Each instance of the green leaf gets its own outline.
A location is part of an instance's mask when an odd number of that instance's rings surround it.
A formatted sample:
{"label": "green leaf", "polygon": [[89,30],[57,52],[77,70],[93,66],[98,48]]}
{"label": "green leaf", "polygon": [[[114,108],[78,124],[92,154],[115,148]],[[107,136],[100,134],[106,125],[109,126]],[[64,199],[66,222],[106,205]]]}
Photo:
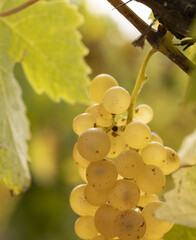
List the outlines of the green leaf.
{"label": "green leaf", "polygon": [[[5,49],[15,62],[21,61],[25,73],[29,81],[37,93],[45,92],[49,97],[56,101],[62,99],[72,103],[76,101],[84,102],[88,102],[87,85],[88,87],[89,81],[87,75],[90,71],[83,58],[87,54],[87,50],[81,42],[81,36],[77,30],[78,26],[82,23],[82,18],[77,9],[66,2],[62,0],[49,2],[47,1],[41,1],[22,11],[16,14],[0,19],[0,41],[4,46]],[[2,4],[1,11],[11,9],[27,1],[25,0],[7,0]]]}
{"label": "green leaf", "polygon": [[188,167],[179,169],[179,170],[172,175],[174,181],[175,187],[174,189],[166,193],[164,196],[166,203],[161,207],[157,210],[156,215],[157,217],[173,222],[177,224],[183,225],[191,227],[196,227],[196,200],[195,202],[196,196],[196,166],[191,166],[193,167]]}
{"label": "green leaf", "polygon": [[195,240],[196,232],[196,228],[190,228],[185,226],[179,225],[174,225],[174,226],[168,233],[164,235],[164,240]]}
{"label": "green leaf", "polygon": [[196,128],[193,133],[192,133],[186,137],[185,137],[183,141],[180,149],[178,153],[181,158],[181,164],[184,165],[196,165]]}
{"label": "green leaf", "polygon": [[27,151],[27,147],[26,142],[30,135],[29,130],[29,124],[25,114],[26,110],[21,97],[21,90],[18,84],[13,75],[13,68],[14,64],[7,54],[2,50],[0,53],[0,110],[1,108],[0,120],[0,176],[13,194],[17,194],[27,189],[30,183],[30,176],[27,163],[28,156]]}

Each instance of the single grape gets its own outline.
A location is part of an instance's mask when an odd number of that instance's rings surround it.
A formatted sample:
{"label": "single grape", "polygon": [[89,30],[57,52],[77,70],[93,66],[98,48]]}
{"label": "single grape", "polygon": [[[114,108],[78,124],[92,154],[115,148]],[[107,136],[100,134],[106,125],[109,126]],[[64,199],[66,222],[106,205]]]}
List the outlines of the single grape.
{"label": "single grape", "polygon": [[92,105],[85,110],[85,112],[93,115],[95,119],[99,116],[99,110],[100,104],[94,104]]}
{"label": "single grape", "polygon": [[98,206],[105,204],[108,199],[108,191],[104,190],[105,191],[97,191],[93,185],[87,184],[86,189],[85,187],[84,194],[86,199],[89,203],[93,205]]}
{"label": "single grape", "polygon": [[96,212],[95,215],[94,219],[96,228],[97,228],[98,232],[100,232],[103,236],[108,237],[114,237],[116,236],[114,228],[114,221],[117,216],[120,212],[120,211],[107,204],[103,204],[105,205],[100,206]]}
{"label": "single grape", "polygon": [[89,166],[90,161],[87,160],[81,156],[79,152],[77,147],[77,143],[76,143],[73,149],[73,158],[76,163],[77,164],[82,168],[87,168],[88,164]]}
{"label": "single grape", "polygon": [[163,141],[160,136],[156,133],[155,132],[151,132],[151,141],[156,142],[158,142],[162,144],[163,146]]}
{"label": "single grape", "polygon": [[144,164],[141,156],[136,151],[132,150],[127,150],[120,153],[116,160],[116,168],[119,174],[125,178],[134,178],[138,176],[136,175],[142,174],[142,170],[144,166]]}
{"label": "single grape", "polygon": [[105,93],[103,97],[103,105],[106,110],[107,111],[114,114],[120,114],[126,111],[127,111],[128,108],[130,104],[130,96],[128,92],[123,88],[118,86],[110,88],[105,92]]}
{"label": "single grape", "polygon": [[138,206],[143,207],[144,207],[149,203],[153,201],[158,201],[159,199],[157,195],[155,194],[149,194],[145,193],[144,195],[140,196],[139,203],[138,201]]}
{"label": "single grape", "polygon": [[84,131],[90,128],[92,128],[96,126],[96,121],[95,117],[91,114],[87,113],[83,113],[78,115],[74,118],[72,125],[74,132],[78,135],[79,135]]}
{"label": "single grape", "polygon": [[112,118],[113,118],[111,113],[107,111],[106,110],[103,105],[104,104],[100,104],[98,111],[99,112],[99,116],[103,118],[103,119],[112,120]]}
{"label": "single grape", "polygon": [[101,129],[95,128],[91,128],[86,130],[79,136],[77,144],[78,150],[82,157],[88,160],[93,161],[101,160],[103,158],[107,155],[110,149],[111,145],[109,137],[105,131]]}
{"label": "single grape", "polygon": [[140,105],[135,108],[133,116],[135,122],[136,121],[142,122],[147,124],[148,123],[153,119],[153,112],[152,108],[148,105],[144,104],[142,104]]}
{"label": "single grape", "polygon": [[97,209],[97,207],[90,204],[85,198],[84,194],[84,190],[86,186],[86,184],[81,184],[73,189],[70,195],[70,205],[73,211],[77,214],[81,216],[88,215],[94,215]]}
{"label": "single grape", "polygon": [[79,238],[84,239],[90,239],[94,238],[97,234],[98,232],[95,226],[94,222],[94,218],[91,216],[83,216],[79,218],[78,218],[75,223],[75,231]]}
{"label": "single grape", "polygon": [[142,211],[142,216],[144,217],[146,224],[146,230],[145,237],[150,239],[159,238],[160,238],[173,227],[173,223],[157,218],[155,215],[156,210],[164,204],[163,202],[159,201],[154,201],[145,206]]}
{"label": "single grape", "polygon": [[133,210],[126,210],[120,213],[119,213],[114,222],[115,232],[117,236],[121,239],[126,240],[138,240],[142,238],[144,236],[146,227],[145,221],[143,217],[140,213]]}
{"label": "single grape", "polygon": [[124,179],[120,179],[122,180],[118,180],[113,188],[109,190],[108,197],[108,199],[111,205],[112,206],[117,209],[121,210],[121,211],[134,208],[137,204],[139,200],[140,196],[140,192],[138,187],[136,183],[130,180]]}
{"label": "single grape", "polygon": [[146,193],[156,193],[160,192],[165,185],[166,181],[165,175],[164,174],[161,170],[161,169],[153,165],[147,165],[143,168],[143,172],[142,174],[137,176],[136,180],[137,186],[138,184],[139,189]]}
{"label": "single grape", "polygon": [[91,97],[95,102],[100,103],[102,102],[104,93],[110,88],[114,86],[118,86],[118,82],[111,76],[107,74],[101,74],[97,76],[96,76],[92,81],[90,85],[89,92]]}
{"label": "single grape", "polygon": [[155,142],[151,142],[141,150],[141,155],[143,159],[143,161],[147,164],[149,164],[154,165],[159,167],[162,161],[166,159],[167,153],[164,147],[161,143]]}
{"label": "single grape", "polygon": [[170,174],[176,170],[180,167],[180,158],[176,152],[172,149],[168,147],[165,147],[167,155],[165,159],[161,162],[160,167],[164,174],[166,175]]}
{"label": "single grape", "polygon": [[87,179],[90,184],[93,185],[96,190],[107,190],[113,187],[114,186],[117,179],[118,174],[114,163],[110,160],[102,159],[104,160],[101,160],[93,162],[90,163],[87,169],[86,174]]}
{"label": "single grape", "polygon": [[130,122],[126,127],[124,133],[126,143],[132,148],[136,149],[140,149],[143,148],[150,142],[151,138],[151,133],[150,129],[146,124],[139,122]]}
{"label": "single grape", "polygon": [[120,153],[126,149],[126,143],[124,137],[124,133],[120,131],[117,132],[111,131],[108,133],[109,139],[110,137],[111,147],[109,153],[107,155],[108,158],[116,158]]}
{"label": "single grape", "polygon": [[96,120],[96,124],[99,126],[104,127],[110,127],[112,125],[113,121],[112,119],[105,119],[99,116],[98,116]]}

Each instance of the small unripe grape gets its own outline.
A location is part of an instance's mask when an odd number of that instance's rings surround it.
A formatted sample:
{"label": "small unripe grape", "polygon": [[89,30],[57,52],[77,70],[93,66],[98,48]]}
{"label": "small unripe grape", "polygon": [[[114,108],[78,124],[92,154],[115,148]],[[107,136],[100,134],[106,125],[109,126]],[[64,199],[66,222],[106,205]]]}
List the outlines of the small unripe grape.
{"label": "small unripe grape", "polygon": [[107,111],[114,114],[120,114],[126,111],[127,111],[128,108],[130,104],[130,96],[128,92],[123,88],[118,86],[108,89],[105,93],[103,99],[103,105],[106,110]]}
{"label": "small unripe grape", "polygon": [[148,204],[153,201],[158,201],[159,199],[157,195],[155,194],[149,194],[145,193],[144,195],[140,196],[139,203],[138,201],[138,206],[143,207],[144,207]]}
{"label": "small unripe grape", "polygon": [[77,164],[82,168],[87,168],[88,164],[89,166],[90,161],[87,160],[81,156],[79,152],[77,147],[77,143],[76,143],[73,149],[73,158],[76,163]]}
{"label": "small unripe grape", "polygon": [[105,131],[101,129],[95,128],[91,128],[86,130],[79,136],[77,144],[78,150],[82,157],[86,159],[91,161],[95,161],[103,159],[108,153],[111,145],[109,137]]}
{"label": "small unripe grape", "polygon": [[145,206],[142,211],[142,216],[144,217],[146,224],[146,230],[145,237],[151,239],[160,238],[173,227],[173,223],[157,218],[155,215],[156,210],[164,204],[163,202],[159,201],[154,201]]}
{"label": "small unripe grape", "polygon": [[110,136],[111,147],[109,153],[107,155],[108,158],[116,158],[120,153],[126,149],[126,143],[124,137],[124,133],[119,131],[118,132],[110,131],[108,134],[109,138]]}
{"label": "small unripe grape", "polygon": [[136,175],[142,174],[142,170],[144,166],[144,164],[141,156],[136,151],[132,150],[128,150],[121,152],[117,158],[115,164],[116,164],[116,168],[119,174],[125,178],[134,178],[138,176]]}
{"label": "small unripe grape", "polygon": [[84,190],[86,186],[86,184],[81,184],[73,189],[70,195],[70,205],[73,211],[79,215],[81,216],[88,215],[94,215],[97,209],[97,207],[92,205],[85,199]]}
{"label": "small unripe grape", "polygon": [[102,102],[104,93],[110,88],[114,86],[118,86],[118,82],[111,76],[107,74],[101,74],[97,76],[96,76],[92,81],[90,85],[89,92],[91,97],[95,102],[100,103]]}
{"label": "small unripe grape", "polygon": [[142,104],[140,105],[135,108],[133,116],[135,122],[136,121],[142,122],[147,124],[148,123],[152,120],[153,116],[153,112],[152,108],[148,105],[144,104]]}
{"label": "small unripe grape", "polygon": [[116,218],[114,222],[115,232],[117,236],[121,239],[126,240],[139,240],[144,236],[146,227],[145,221],[143,217],[140,213],[133,210],[126,210],[122,212],[116,217]]}
{"label": "small unripe grape", "polygon": [[79,135],[84,131],[87,129],[95,127],[96,121],[95,117],[91,114],[87,113],[83,113],[78,115],[74,118],[72,126],[74,131],[77,135]]}
{"label": "small unripe grape", "polygon": [[83,216],[79,218],[78,218],[75,223],[75,231],[79,238],[84,239],[90,239],[94,238],[97,234],[98,232],[95,226],[94,222],[94,218],[91,216]]}
{"label": "small unripe grape", "polygon": [[136,183],[130,180],[124,179],[121,180],[118,180],[113,188],[109,190],[108,197],[108,199],[110,203],[113,207],[122,211],[125,210],[135,208],[139,200],[140,196],[140,192],[138,187]]}
{"label": "small unripe grape", "polygon": [[130,122],[126,127],[124,133],[126,143],[132,148],[136,149],[140,149],[144,147],[150,142],[151,138],[151,133],[150,129],[146,124],[139,122]]}
{"label": "small unripe grape", "polygon": [[105,205],[100,206],[96,212],[95,215],[94,219],[96,228],[97,228],[98,232],[100,232],[103,236],[108,237],[114,237],[116,236],[114,228],[114,221],[117,216],[120,212],[120,211],[107,204],[103,204]]}
{"label": "small unripe grape", "polygon": [[156,193],[160,192],[165,185],[166,181],[165,175],[164,174],[161,170],[161,169],[153,165],[147,165],[143,168],[143,172],[142,174],[137,176],[136,181],[137,184],[140,190],[147,193]]}
{"label": "small unripe grape", "polygon": [[101,160],[93,162],[90,163],[87,169],[86,174],[87,179],[90,184],[93,185],[96,190],[107,190],[113,187],[114,186],[117,179],[118,174],[114,163],[110,160],[102,159],[104,160]]}
{"label": "small unripe grape", "polygon": [[166,158],[161,162],[160,167],[164,174],[166,175],[170,174],[176,170],[180,167],[180,158],[176,152],[172,149],[168,147],[165,147],[166,152],[167,154],[166,153]]}
{"label": "small unripe grape", "polygon": [[167,155],[166,151],[164,147],[161,143],[155,142],[151,142],[141,150],[141,155],[143,159],[143,160],[146,164],[153,165],[160,167],[161,161],[162,163],[165,159]]}
{"label": "small unripe grape", "polygon": [[163,141],[160,136],[156,133],[155,132],[151,132],[151,141],[154,142],[158,142],[162,144],[163,146]]}
{"label": "small unripe grape", "polygon": [[84,193],[85,197],[89,203],[93,205],[98,206],[105,204],[108,199],[108,192],[107,190],[101,191],[97,191],[93,185],[87,184],[86,189],[85,187]]}

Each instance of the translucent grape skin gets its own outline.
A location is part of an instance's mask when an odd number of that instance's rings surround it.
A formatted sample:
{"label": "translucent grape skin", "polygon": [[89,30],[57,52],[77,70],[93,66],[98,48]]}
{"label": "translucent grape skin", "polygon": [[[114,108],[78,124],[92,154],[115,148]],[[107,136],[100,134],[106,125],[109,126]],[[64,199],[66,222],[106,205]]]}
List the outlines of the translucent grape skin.
{"label": "translucent grape skin", "polygon": [[133,116],[135,122],[136,121],[142,122],[147,124],[148,123],[152,120],[153,116],[153,112],[152,108],[148,105],[144,104],[142,104],[140,105],[135,108]]}
{"label": "translucent grape skin", "polygon": [[143,159],[144,163],[154,165],[160,167],[160,165],[166,158],[167,154],[166,150],[162,144],[157,142],[151,142],[141,150],[141,155]]}
{"label": "translucent grape skin", "polygon": [[87,167],[90,163],[91,162],[87,160],[81,156],[79,152],[77,147],[77,143],[76,143],[73,149],[73,158],[77,165],[78,165],[82,168],[87,168]]}
{"label": "translucent grape skin", "polygon": [[94,221],[95,221],[95,225],[99,233],[100,233],[104,236],[110,238],[110,237],[114,237],[116,236],[114,228],[114,221],[117,216],[120,212],[120,211],[114,208],[108,204],[103,204],[105,205],[100,206],[95,214]]}
{"label": "translucent grape skin", "polygon": [[164,174],[161,170],[161,169],[153,165],[147,165],[143,168],[143,172],[142,174],[137,176],[136,180],[137,186],[138,184],[139,189],[146,193],[151,193],[151,194],[160,192],[165,185],[166,181],[165,175]]}
{"label": "translucent grape skin", "polygon": [[118,175],[116,168],[114,163],[110,160],[103,159],[103,160],[98,161],[90,163],[87,169],[86,174],[87,179],[90,184],[93,185],[96,190],[108,190],[114,186]]}
{"label": "translucent grape skin", "polygon": [[159,199],[157,195],[155,194],[149,194],[145,193],[144,195],[140,196],[139,203],[138,201],[138,206],[143,207],[144,207],[151,202],[156,201],[160,200]]}
{"label": "translucent grape skin", "polygon": [[90,161],[95,161],[103,159],[108,153],[110,149],[111,145],[109,137],[105,131],[101,129],[95,128],[91,128],[86,130],[79,136],[77,144],[78,150],[81,156],[86,159]]}
{"label": "translucent grape skin", "polygon": [[75,223],[75,231],[79,238],[84,239],[90,239],[94,238],[97,234],[98,232],[95,226],[94,222],[94,218],[91,216],[83,216],[79,218],[78,218]]}
{"label": "translucent grape skin", "polygon": [[121,239],[126,240],[137,240],[141,239],[144,235],[145,234],[146,226],[145,221],[143,217],[140,213],[133,210],[124,210],[126,211],[122,211],[116,218],[114,222],[115,232],[117,236]]}
{"label": "translucent grape skin", "polygon": [[156,133],[155,132],[151,132],[151,141],[156,142],[158,142],[162,144],[163,146],[163,141],[161,137]]}
{"label": "translucent grape skin", "polygon": [[143,148],[150,142],[151,138],[151,133],[150,129],[146,124],[139,122],[130,122],[126,127],[124,132],[125,140],[129,147],[136,149],[140,149]]}
{"label": "translucent grape skin", "polygon": [[91,98],[96,102],[98,103],[102,103],[104,93],[110,88],[114,86],[118,86],[118,82],[111,76],[107,74],[101,74],[97,76],[96,76],[91,82],[89,90]]}
{"label": "translucent grape skin", "polygon": [[114,114],[120,114],[126,112],[130,104],[130,96],[128,92],[123,88],[118,86],[110,88],[105,92],[105,93],[103,97],[103,105],[106,110],[107,111]]}
{"label": "translucent grape skin", "polygon": [[70,205],[73,211],[77,214],[81,216],[90,215],[94,216],[95,213],[98,207],[91,205],[85,198],[84,194],[84,190],[86,186],[86,184],[81,184],[73,189],[70,195]]}
{"label": "translucent grape skin", "polygon": [[87,184],[86,189],[85,187],[84,194],[86,199],[89,203],[93,205],[98,206],[105,204],[108,199],[108,191],[104,190],[106,191],[97,191],[93,185]]}
{"label": "translucent grape skin", "polygon": [[146,230],[145,237],[151,239],[161,238],[162,236],[172,228],[173,224],[173,223],[160,219],[156,218],[155,213],[156,210],[164,204],[163,202],[159,201],[154,201],[145,206],[142,211],[142,216],[144,217],[146,224]]}
{"label": "translucent grape skin", "polygon": [[92,114],[87,113],[83,113],[78,115],[74,118],[72,125],[72,127],[74,131],[77,135],[79,135],[84,131],[87,129],[95,127],[96,123],[96,119],[95,118]]}
{"label": "translucent grape skin", "polygon": [[118,180],[113,188],[109,190],[108,197],[108,199],[112,207],[113,206],[115,208],[120,210],[121,211],[134,208],[137,204],[139,200],[140,196],[140,192],[138,187],[136,183],[130,180],[124,179],[120,179],[122,180]]}
{"label": "translucent grape skin", "polygon": [[144,166],[144,164],[141,156],[136,151],[132,150],[128,150],[121,152],[118,156],[115,163],[116,164],[116,168],[119,174],[125,178],[134,178],[138,176],[136,175],[142,174],[142,169]]}

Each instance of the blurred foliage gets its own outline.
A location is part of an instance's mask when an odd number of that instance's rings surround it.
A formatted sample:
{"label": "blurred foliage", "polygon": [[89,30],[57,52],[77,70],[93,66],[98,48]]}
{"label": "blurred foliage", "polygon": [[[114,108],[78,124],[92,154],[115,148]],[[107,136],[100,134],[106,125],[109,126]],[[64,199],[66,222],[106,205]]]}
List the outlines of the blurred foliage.
{"label": "blurred foliage", "polygon": [[[32,139],[29,144],[30,148],[32,180],[32,185],[30,189],[20,197],[11,198],[4,188],[0,190],[0,240],[61,240],[65,239],[74,240],[78,239],[74,232],[74,223],[76,216],[69,207],[69,195],[72,188],[78,184],[82,183],[77,171],[77,167],[72,159],[72,149],[77,139],[76,135],[72,132],[72,119],[78,114],[84,111],[87,106],[77,104],[75,105],[69,105],[63,102],[58,104],[54,103],[44,95],[36,95],[26,80],[20,64],[15,67],[15,74],[23,90],[23,97],[28,109],[28,114],[31,124]],[[138,98],[137,104],[144,103],[148,104],[154,109],[154,119],[150,125],[151,129],[159,134],[163,139],[165,144],[177,150],[179,147],[184,136],[191,132],[194,129],[196,121],[196,110],[193,105],[183,105],[184,90],[187,82],[187,76],[176,66],[165,57],[158,53],[152,57],[147,68],[148,80],[141,92]],[[112,75],[119,81],[120,85],[124,87],[131,93],[141,65],[145,55],[149,48],[147,43],[144,50],[136,48],[131,45],[131,41],[122,36],[116,25],[110,19],[105,16],[96,15],[87,11],[85,5],[81,4],[80,10],[84,15],[85,23],[81,28],[84,43],[89,48],[90,52],[86,59],[87,63],[93,69],[91,78],[100,73],[107,73]]]}

